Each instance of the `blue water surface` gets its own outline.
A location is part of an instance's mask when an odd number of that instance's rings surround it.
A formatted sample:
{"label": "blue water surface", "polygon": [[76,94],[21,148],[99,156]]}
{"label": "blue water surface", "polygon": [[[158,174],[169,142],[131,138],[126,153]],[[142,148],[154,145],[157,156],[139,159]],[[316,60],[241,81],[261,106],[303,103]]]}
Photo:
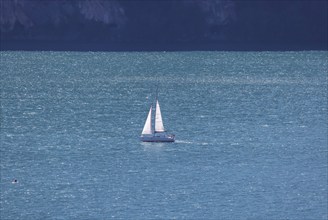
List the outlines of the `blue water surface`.
{"label": "blue water surface", "polygon": [[[231,219],[328,219],[327,184],[328,179],[327,122],[328,51],[310,51],[303,52],[155,52],[151,53],[127,52],[116,53],[94,52],[1,52],[1,143],[0,220],[25,219]],[[176,135],[176,143],[143,143],[138,140],[157,86],[165,128]],[[12,183],[15,178],[18,182]]]}

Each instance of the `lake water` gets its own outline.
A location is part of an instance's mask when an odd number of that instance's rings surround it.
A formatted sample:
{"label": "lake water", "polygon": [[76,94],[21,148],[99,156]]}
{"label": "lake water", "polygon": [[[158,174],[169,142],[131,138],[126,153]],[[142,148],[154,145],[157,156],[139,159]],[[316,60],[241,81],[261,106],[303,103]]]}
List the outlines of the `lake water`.
{"label": "lake water", "polygon": [[[328,219],[327,184],[328,179],[327,122],[328,51],[292,52],[123,52],[119,53],[93,52],[5,52],[1,51],[1,203],[0,214],[1,220],[24,219],[233,219]],[[165,128],[176,135],[176,143],[141,143],[139,139],[150,105],[154,98],[157,84]],[[18,182],[12,183],[15,178]]]}

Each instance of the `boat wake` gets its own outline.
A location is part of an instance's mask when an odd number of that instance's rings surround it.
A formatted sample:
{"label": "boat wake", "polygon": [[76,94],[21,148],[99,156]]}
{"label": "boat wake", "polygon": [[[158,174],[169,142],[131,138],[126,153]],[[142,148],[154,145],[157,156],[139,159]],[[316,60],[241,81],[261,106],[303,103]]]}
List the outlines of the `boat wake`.
{"label": "boat wake", "polygon": [[204,145],[209,145],[209,143],[205,142],[196,142],[181,140],[176,140],[175,142],[179,144],[189,144]]}
{"label": "boat wake", "polygon": [[177,140],[174,142],[181,144],[181,143],[184,144],[193,144],[193,142],[181,140]]}

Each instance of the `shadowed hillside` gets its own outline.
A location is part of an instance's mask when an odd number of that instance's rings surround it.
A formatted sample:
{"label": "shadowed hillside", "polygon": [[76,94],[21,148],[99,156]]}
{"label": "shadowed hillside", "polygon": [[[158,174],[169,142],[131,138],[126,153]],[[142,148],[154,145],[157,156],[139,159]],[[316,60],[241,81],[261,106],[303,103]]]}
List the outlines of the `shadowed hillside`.
{"label": "shadowed hillside", "polygon": [[287,47],[303,49],[327,49],[327,1],[322,0],[304,1],[255,1],[209,0],[155,1],[151,0],[141,1],[115,0],[111,1],[99,0],[14,0],[1,0],[1,49],[73,49],[80,50],[89,49],[93,50],[105,49],[124,50],[135,49],[139,50],[166,49],[231,49],[291,49]]}

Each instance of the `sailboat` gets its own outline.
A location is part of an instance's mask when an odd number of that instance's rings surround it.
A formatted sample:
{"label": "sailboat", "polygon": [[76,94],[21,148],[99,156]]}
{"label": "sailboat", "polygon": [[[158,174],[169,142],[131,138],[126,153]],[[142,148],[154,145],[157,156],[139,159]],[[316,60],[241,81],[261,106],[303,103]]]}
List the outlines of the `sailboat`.
{"label": "sailboat", "polygon": [[[161,112],[160,107],[157,96],[156,94],[156,104],[155,111],[153,105],[151,105],[142,133],[140,137],[140,140],[144,142],[174,142],[175,140],[175,135],[173,134],[167,134],[167,133],[164,128]],[[153,119],[153,116],[153,112],[155,112],[155,115]],[[152,122],[154,119],[154,127]]]}

